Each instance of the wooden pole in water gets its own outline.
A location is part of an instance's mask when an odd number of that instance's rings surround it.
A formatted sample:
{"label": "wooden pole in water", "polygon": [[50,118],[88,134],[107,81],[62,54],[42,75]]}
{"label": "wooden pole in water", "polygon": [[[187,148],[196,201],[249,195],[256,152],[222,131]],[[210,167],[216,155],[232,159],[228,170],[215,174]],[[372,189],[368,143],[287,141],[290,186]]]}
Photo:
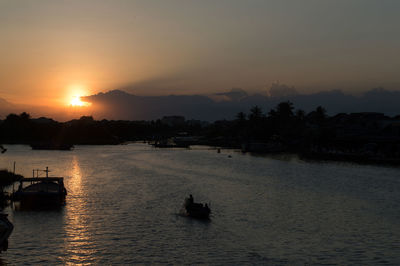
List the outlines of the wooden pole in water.
{"label": "wooden pole in water", "polygon": [[[13,174],[15,175],[16,162],[14,160],[13,169]],[[13,182],[13,194],[15,192],[14,183],[16,182]]]}

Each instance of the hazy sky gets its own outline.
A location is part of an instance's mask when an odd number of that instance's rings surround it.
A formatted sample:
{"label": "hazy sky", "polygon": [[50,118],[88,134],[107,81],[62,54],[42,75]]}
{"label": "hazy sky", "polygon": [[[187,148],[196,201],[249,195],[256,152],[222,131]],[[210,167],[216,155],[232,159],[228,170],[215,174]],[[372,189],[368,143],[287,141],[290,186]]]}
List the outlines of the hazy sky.
{"label": "hazy sky", "polygon": [[400,0],[225,0],[175,0],[143,1],[125,0],[0,0],[0,97],[14,102],[25,103],[61,103],[74,94],[88,94],[129,86],[136,94],[183,94],[216,92],[238,87],[249,90],[266,90],[271,83],[277,80],[306,92],[319,90],[342,89],[348,92],[383,86],[388,89],[400,89]]}

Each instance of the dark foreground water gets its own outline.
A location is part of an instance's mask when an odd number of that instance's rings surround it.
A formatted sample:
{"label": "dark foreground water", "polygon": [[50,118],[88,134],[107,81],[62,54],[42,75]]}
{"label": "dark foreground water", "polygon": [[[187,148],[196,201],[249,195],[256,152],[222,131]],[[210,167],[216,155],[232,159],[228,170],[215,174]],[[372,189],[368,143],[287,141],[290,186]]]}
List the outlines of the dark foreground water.
{"label": "dark foreground water", "polygon": [[[5,211],[16,227],[10,238],[8,251],[0,254],[1,263],[13,265],[22,264],[94,264],[98,265],[135,264],[220,264],[230,265],[257,264],[270,265],[339,264],[400,265],[400,168],[395,168],[337,163],[304,162],[292,157],[256,157],[225,150],[218,154],[215,150],[156,150],[144,144],[119,146],[78,146],[74,151],[33,151],[27,146],[7,146],[8,151],[0,157],[0,168],[12,168],[13,161],[17,161],[17,172],[31,177],[33,168],[43,168],[48,165],[53,175],[64,176],[68,193],[66,206],[58,211],[18,211],[8,207]],[[179,211],[184,199],[191,192],[196,201],[211,202],[212,217],[209,222],[199,221],[180,216]]]}

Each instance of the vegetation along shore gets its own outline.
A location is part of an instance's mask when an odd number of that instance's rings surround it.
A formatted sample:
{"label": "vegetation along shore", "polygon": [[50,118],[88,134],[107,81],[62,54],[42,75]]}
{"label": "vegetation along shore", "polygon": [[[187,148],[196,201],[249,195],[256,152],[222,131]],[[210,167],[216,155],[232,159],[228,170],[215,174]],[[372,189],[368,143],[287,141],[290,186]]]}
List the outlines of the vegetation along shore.
{"label": "vegetation along shore", "polygon": [[242,112],[238,113],[235,120],[221,120],[210,122],[195,120],[187,120],[181,116],[166,116],[160,119],[151,121],[97,120],[90,116],[84,116],[79,119],[63,122],[58,122],[50,118],[32,118],[28,113],[14,114],[9,114],[4,120],[0,120],[0,143],[7,144],[20,144],[37,145],[41,143],[52,143],[56,145],[109,145],[120,144],[131,141],[146,141],[152,143],[158,143],[158,147],[164,147],[160,143],[170,142],[175,145],[163,145],[167,147],[187,147],[191,145],[206,145],[240,149],[244,152],[266,153],[287,152],[296,153],[304,158],[328,160],[337,160],[384,164],[398,164],[400,160],[400,115],[392,117],[387,116],[382,113],[363,112],[359,113],[341,113],[328,117],[326,110],[320,106],[308,113],[300,109],[296,110],[290,101],[280,103],[265,114],[260,106],[253,106],[248,113]]}

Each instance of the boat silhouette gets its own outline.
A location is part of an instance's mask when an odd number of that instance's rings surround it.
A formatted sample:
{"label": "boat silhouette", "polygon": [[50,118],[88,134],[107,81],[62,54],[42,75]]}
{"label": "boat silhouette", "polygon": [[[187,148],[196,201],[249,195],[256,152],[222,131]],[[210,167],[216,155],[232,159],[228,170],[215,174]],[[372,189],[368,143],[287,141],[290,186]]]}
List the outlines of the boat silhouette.
{"label": "boat silhouette", "polygon": [[[33,178],[23,178],[18,182],[20,182],[18,190],[13,193],[11,198],[14,202],[19,200],[21,207],[25,208],[29,208],[59,206],[63,205],[65,202],[65,198],[67,194],[63,181],[63,177],[49,177],[48,175],[49,171],[47,166],[45,170],[38,170],[40,169],[33,170]],[[46,177],[39,177],[39,172],[46,172]],[[27,186],[24,184],[29,184]]]}
{"label": "boat silhouette", "polygon": [[185,199],[185,201],[183,207],[183,213],[187,216],[194,218],[201,219],[209,219],[209,214],[210,216],[211,211],[207,204],[197,203],[194,202],[193,197],[191,194],[190,197]]}

